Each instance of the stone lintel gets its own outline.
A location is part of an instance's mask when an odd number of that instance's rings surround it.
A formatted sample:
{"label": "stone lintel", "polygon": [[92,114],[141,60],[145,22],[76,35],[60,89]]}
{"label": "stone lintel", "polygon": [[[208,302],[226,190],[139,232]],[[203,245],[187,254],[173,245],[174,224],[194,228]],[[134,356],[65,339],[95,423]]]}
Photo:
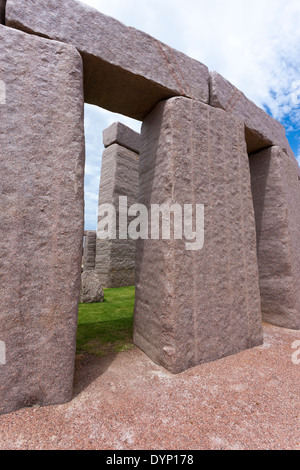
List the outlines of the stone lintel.
{"label": "stone lintel", "polygon": [[136,119],[142,120],[160,100],[180,95],[209,103],[209,72],[206,66],[144,33],[101,13],[95,9],[74,0],[59,1],[55,0],[8,0],[6,12],[6,24],[12,27],[74,45],[82,54],[84,66],[85,101]]}
{"label": "stone lintel", "polygon": [[217,108],[220,108],[238,117],[245,123],[246,129],[246,133],[247,149],[249,154],[253,153],[271,146],[278,145],[287,154],[293,159],[295,159],[294,155],[287,140],[284,126],[260,108],[252,101],[247,98],[243,93],[222,76],[216,72],[210,72],[210,105]]}
{"label": "stone lintel", "polygon": [[109,127],[103,131],[103,143],[106,148],[113,144],[117,144],[126,148],[138,154],[140,153],[141,143],[141,138],[140,134],[136,132],[127,126],[119,122],[115,122]]}

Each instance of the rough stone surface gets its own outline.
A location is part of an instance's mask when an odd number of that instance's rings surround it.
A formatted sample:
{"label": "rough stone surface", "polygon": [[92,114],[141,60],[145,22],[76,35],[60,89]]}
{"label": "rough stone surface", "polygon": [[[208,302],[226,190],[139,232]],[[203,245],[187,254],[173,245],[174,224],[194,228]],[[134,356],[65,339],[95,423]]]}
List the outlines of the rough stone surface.
{"label": "rough stone surface", "polygon": [[80,303],[96,303],[103,302],[104,298],[103,288],[102,288],[98,274],[94,271],[84,271],[81,276],[81,284]]}
{"label": "rough stone surface", "polygon": [[[130,239],[122,240],[119,239],[119,196],[127,196],[128,207],[137,202],[139,179],[138,167],[139,163],[139,154],[117,144],[113,144],[104,150],[102,160],[102,165],[100,186],[99,193],[99,204],[111,204],[115,207],[117,217],[116,240],[105,240],[97,239],[96,254],[96,270],[99,275],[103,287],[116,287],[131,286],[135,284],[135,241]],[[128,218],[128,223],[130,222],[130,218]]]}
{"label": "rough stone surface", "polygon": [[74,45],[82,54],[84,65],[85,101],[102,107],[111,111],[121,113],[140,120],[161,100],[177,95],[182,95],[208,103],[209,97],[209,73],[207,67],[138,30],[124,25],[118,21],[103,14],[92,8],[73,0],[58,1],[54,0],[7,0],[6,23],[11,26]]}
{"label": "rough stone surface", "polygon": [[299,365],[292,362],[291,356],[300,357],[291,345],[300,340],[300,332],[285,329],[264,323],[264,345],[215,362],[198,366],[179,375],[172,375],[154,363],[138,349],[102,357],[79,355],[76,362],[75,384],[73,400],[67,404],[42,408],[26,409],[0,417],[0,450],[35,450],[118,450],[132,451],[138,450],[163,451],[167,449],[201,450],[300,450],[299,407],[300,386],[299,379]]}
{"label": "rough stone surface", "polygon": [[103,131],[103,143],[106,148],[111,145],[115,143],[119,144],[119,145],[129,149],[138,154],[140,153],[141,143],[141,135],[120,122],[115,122],[109,127]]}
{"label": "rough stone surface", "polygon": [[6,344],[6,365],[0,365],[0,413],[13,411],[25,406],[57,404],[68,401],[72,395],[72,391],[82,250],[84,201],[83,192],[84,158],[82,59],[74,47],[32,36],[0,25],[0,76],[5,84],[5,96],[0,105],[0,340]]}
{"label": "rough stone surface", "polygon": [[262,311],[264,320],[279,326],[294,329],[300,329],[300,183],[297,172],[298,167],[279,147],[272,147],[250,156],[250,162],[254,207],[256,219],[258,259],[259,264]]}
{"label": "rough stone surface", "polygon": [[96,231],[88,231],[86,232],[85,233],[84,241],[83,256],[83,271],[90,271],[95,269],[96,244]]}
{"label": "rough stone surface", "polygon": [[152,204],[205,204],[205,243],[202,251],[185,251],[185,240],[138,240],[136,260],[136,300],[134,316],[134,342],[153,360],[175,374],[198,364],[214,360],[262,344],[262,334],[260,301],[254,213],[252,200],[248,157],[245,140],[244,125],[239,119],[223,111],[186,98],[174,98],[158,104],[142,124],[142,151],[140,157],[140,179],[139,202],[148,207]]}
{"label": "rough stone surface", "polygon": [[6,0],[0,0],[0,24],[4,24],[5,22],[5,8]]}
{"label": "rough stone surface", "polygon": [[248,153],[252,153],[276,144],[280,147],[295,161],[295,157],[286,138],[284,127],[278,121],[274,119],[250,100],[239,90],[228,81],[216,72],[210,72],[210,105],[214,107],[220,108],[238,117],[245,122],[246,128],[246,136]]}

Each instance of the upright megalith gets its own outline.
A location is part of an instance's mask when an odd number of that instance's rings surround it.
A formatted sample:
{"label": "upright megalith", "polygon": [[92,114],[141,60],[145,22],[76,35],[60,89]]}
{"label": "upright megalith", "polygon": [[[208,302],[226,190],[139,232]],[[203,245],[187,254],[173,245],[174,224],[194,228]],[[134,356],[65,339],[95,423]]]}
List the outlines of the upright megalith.
{"label": "upright megalith", "polygon": [[282,327],[293,329],[300,329],[300,182],[298,178],[298,166],[296,162],[291,160],[279,147],[272,147],[250,156],[250,163],[253,199],[256,221],[258,259],[260,278],[260,286],[263,320]]}
{"label": "upright megalith", "polygon": [[[101,239],[97,235],[96,256],[96,270],[100,277],[100,281],[104,287],[121,287],[134,285],[135,281],[135,240],[130,239],[127,235],[127,228],[130,221],[129,216],[126,222],[126,232],[124,237],[120,236],[120,217],[127,216],[127,209],[137,202],[139,181],[138,165],[139,167],[140,134],[120,123],[115,123],[103,132],[103,140],[106,147],[103,153],[100,185],[99,192],[99,210],[101,205],[108,204],[112,206],[115,210],[116,218],[116,230],[115,239]],[[119,210],[120,204],[120,198],[127,198],[125,210],[125,214],[121,215]]]}
{"label": "upright megalith", "polygon": [[93,271],[95,268],[96,246],[96,231],[86,231],[84,235],[83,259],[83,271]]}
{"label": "upright megalith", "polygon": [[204,204],[205,211],[204,226],[204,247],[194,251],[188,251],[184,240],[138,240],[136,259],[136,300],[134,316],[134,342],[154,360],[172,372],[177,373],[199,364],[217,359],[262,344],[262,331],[254,214],[251,193],[249,166],[243,122],[228,113],[185,98],[174,98],[158,104],[145,120],[142,129],[142,151],[140,157],[140,178],[139,201],[150,209],[150,204],[186,205]]}
{"label": "upright megalith", "polygon": [[72,394],[82,251],[84,200],[83,188],[84,172],[84,149],[82,61],[78,51],[72,46],[29,35],[0,25],[0,78],[5,84],[5,100],[0,102],[0,336],[1,344],[5,346],[5,364],[0,364],[0,413],[13,411],[25,406],[58,404],[71,400]]}
{"label": "upright megalith", "polygon": [[103,302],[104,297],[103,290],[99,276],[95,270],[96,252],[96,231],[85,231],[84,234],[83,260],[81,280],[81,284],[80,303],[96,303]]}
{"label": "upright megalith", "polygon": [[56,0],[7,0],[6,23],[11,27],[15,27],[29,32],[74,45],[82,54],[84,67],[85,101],[122,114],[141,120],[160,100],[179,95],[185,96],[208,103],[209,99],[209,71],[205,65],[166,45],[148,35],[101,13],[93,8],[73,0],[60,1]]}

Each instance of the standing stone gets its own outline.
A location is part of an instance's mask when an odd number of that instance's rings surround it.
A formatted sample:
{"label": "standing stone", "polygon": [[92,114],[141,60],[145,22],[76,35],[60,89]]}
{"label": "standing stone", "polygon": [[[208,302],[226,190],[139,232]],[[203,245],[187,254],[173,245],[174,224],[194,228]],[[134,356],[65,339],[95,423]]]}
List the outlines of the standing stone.
{"label": "standing stone", "polygon": [[104,298],[104,294],[103,289],[100,283],[99,277],[96,271],[86,271],[82,273],[81,280],[81,286],[80,303],[98,303],[103,302]]}
{"label": "standing stone", "polygon": [[0,413],[10,412],[26,406],[58,404],[71,400],[72,394],[82,251],[84,204],[83,182],[84,176],[84,148],[82,62],[80,55],[72,46],[32,36],[0,25],[0,78],[5,85],[5,95],[0,104],[0,341],[5,344],[6,364],[0,366]]}
{"label": "standing stone", "polygon": [[300,182],[298,178],[298,165],[293,161],[278,147],[272,147],[250,156],[250,165],[254,206],[256,221],[258,258],[260,278],[260,285],[263,319],[268,322],[285,328],[300,329]]}
{"label": "standing stone", "polygon": [[96,244],[96,231],[88,231],[86,232],[85,233],[84,239],[83,258],[83,271],[91,271],[95,269]]}
{"label": "standing stone", "polygon": [[262,344],[262,331],[254,214],[251,192],[249,164],[245,140],[244,124],[226,112],[186,98],[175,98],[159,103],[144,121],[142,131],[142,151],[140,157],[140,179],[139,202],[150,208],[150,204],[205,204],[205,234],[204,249],[197,251],[186,251],[185,240],[138,240],[136,259],[136,300],[134,316],[134,342],[153,360],[175,374],[197,365],[218,359]]}
{"label": "standing stone", "polygon": [[105,240],[97,239],[96,254],[96,270],[99,275],[101,284],[105,287],[120,287],[131,286],[135,284],[135,241],[130,239],[119,239],[119,197],[126,196],[128,207],[137,202],[139,179],[138,167],[139,163],[140,135],[122,124],[116,123],[103,132],[104,141],[107,148],[103,151],[101,177],[99,193],[99,206],[102,204],[110,204],[115,208],[117,217],[116,236],[116,240]]}

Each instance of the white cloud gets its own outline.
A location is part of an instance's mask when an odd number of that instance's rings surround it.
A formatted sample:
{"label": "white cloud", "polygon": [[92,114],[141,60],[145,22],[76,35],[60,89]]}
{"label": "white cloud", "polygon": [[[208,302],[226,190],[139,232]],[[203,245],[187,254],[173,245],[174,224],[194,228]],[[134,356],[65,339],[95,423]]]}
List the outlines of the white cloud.
{"label": "white cloud", "polygon": [[[96,8],[105,14],[112,16],[126,24],[140,29],[175,48],[206,64],[210,70],[215,70],[222,74],[261,107],[266,106],[275,118],[280,119],[288,128],[300,131],[300,120],[299,103],[295,102],[295,91],[300,78],[300,0],[225,0],[126,0],[85,0],[84,3]],[[106,112],[97,110],[97,125],[102,126],[90,142],[88,134],[87,140],[92,163],[98,166],[99,162],[93,153],[97,150],[102,130],[115,120],[120,120]],[[91,118],[88,106],[86,126],[87,133],[91,135],[91,128],[94,124],[95,113]],[[127,124],[131,121],[123,117],[122,122]],[[133,121],[136,131],[140,127]]]}

